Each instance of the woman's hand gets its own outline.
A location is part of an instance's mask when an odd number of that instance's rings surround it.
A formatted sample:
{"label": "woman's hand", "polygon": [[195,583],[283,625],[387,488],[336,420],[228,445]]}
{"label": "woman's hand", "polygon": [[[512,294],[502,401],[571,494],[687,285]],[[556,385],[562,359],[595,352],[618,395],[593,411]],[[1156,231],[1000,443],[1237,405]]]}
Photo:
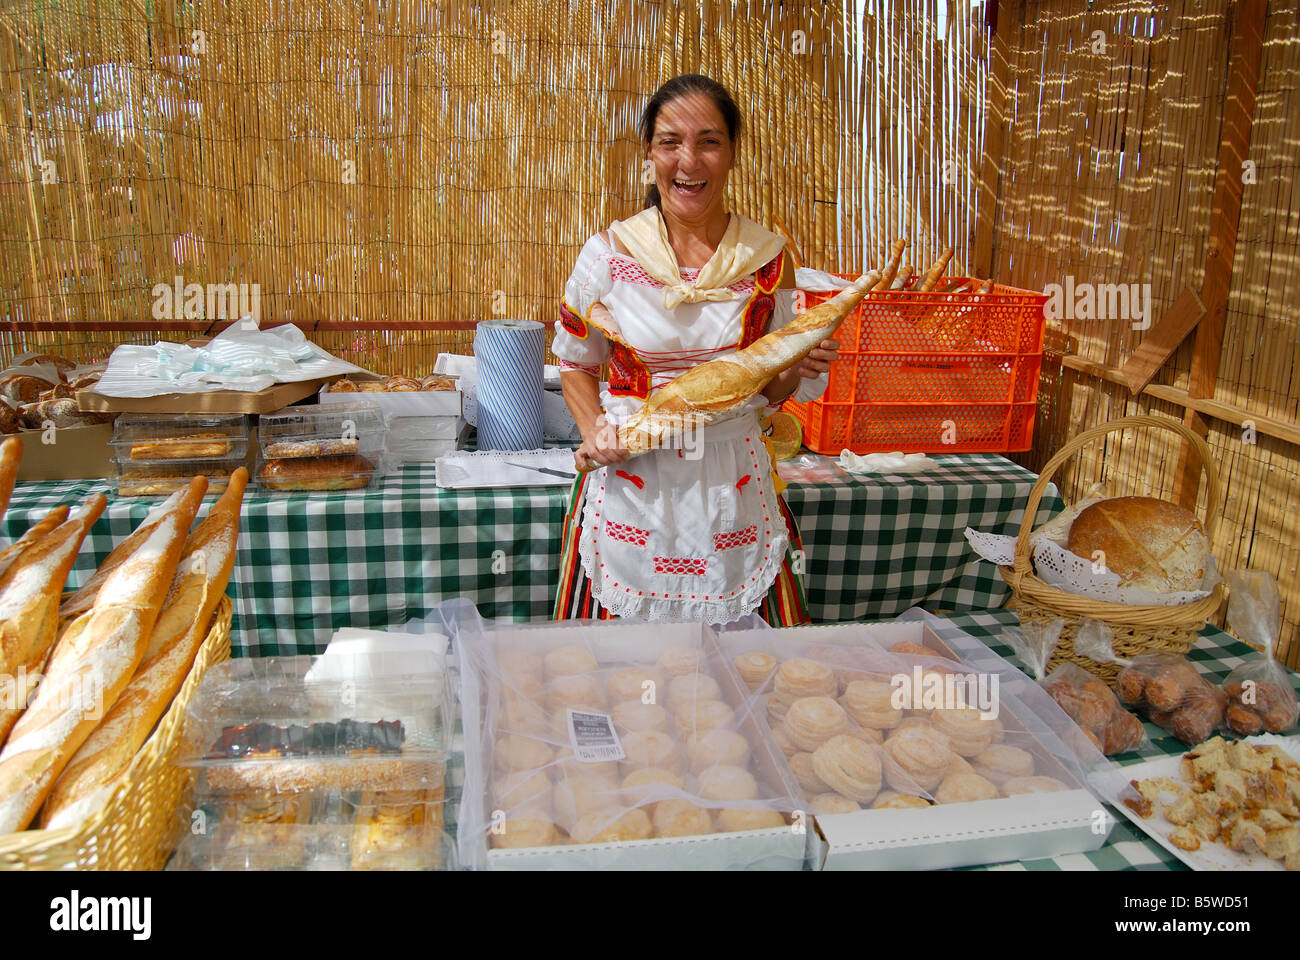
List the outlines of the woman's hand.
{"label": "woman's hand", "polygon": [[590,430],[585,432],[583,442],[574,455],[575,468],[581,471],[621,463],[628,459],[630,452],[619,442],[617,429],[608,423],[605,417],[602,413],[596,417]]}
{"label": "woman's hand", "polygon": [[798,364],[792,369],[802,378],[813,379],[828,371],[832,363],[838,359],[838,352],[839,342],[834,339],[826,339],[815,348]]}

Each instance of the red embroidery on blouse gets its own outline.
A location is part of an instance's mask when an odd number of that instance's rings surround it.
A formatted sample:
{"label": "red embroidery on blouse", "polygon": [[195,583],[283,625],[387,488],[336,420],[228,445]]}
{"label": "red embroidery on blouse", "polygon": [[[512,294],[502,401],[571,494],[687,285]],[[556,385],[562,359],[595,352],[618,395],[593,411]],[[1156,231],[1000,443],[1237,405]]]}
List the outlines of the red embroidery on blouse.
{"label": "red embroidery on blouse", "polygon": [[646,546],[649,532],[631,525],[627,525],[607,520],[606,525],[606,534],[611,539],[629,543],[642,547]]}
{"label": "red embroidery on blouse", "polygon": [[721,551],[740,546],[757,543],[757,528],[755,524],[743,529],[712,534],[715,549]]}
{"label": "red embroidery on blouse", "polygon": [[738,490],[740,490],[751,480],[752,476],[747,474],[742,477],[737,481],[735,485]]}
{"label": "red embroidery on blouse", "polygon": [[738,349],[745,348],[766,334],[774,311],[774,291],[782,273],[784,250],[772,260],[758,269],[755,274],[756,282],[755,290],[745,307],[741,324],[741,335],[737,345]]}
{"label": "red embroidery on blouse", "polygon": [[777,256],[756,271],[755,275],[756,285],[759,291],[766,293],[774,293],[783,271],[785,253],[783,249]]}
{"label": "red embroidery on blouse", "polygon": [[610,391],[613,396],[630,396],[642,399],[648,398],[651,385],[651,376],[646,366],[634,350],[620,341],[610,340]]}
{"label": "red embroidery on blouse", "polygon": [[663,574],[680,575],[703,576],[706,572],[707,562],[706,558],[676,557],[667,557],[655,556],[653,560],[654,572]]}
{"label": "red embroidery on blouse", "polygon": [[[611,254],[608,258],[611,280],[661,288],[665,285],[651,277],[634,258]],[[739,293],[749,293],[754,287],[754,282],[746,278],[729,285],[729,288]],[[687,282],[694,282],[698,277],[699,269],[684,268],[679,270],[683,280]]]}
{"label": "red embroidery on blouse", "polygon": [[620,477],[632,483],[639,489],[644,489],[644,480],[639,476],[620,470],[615,471],[616,476]]}
{"label": "red embroidery on blouse", "polygon": [[578,339],[587,339],[589,332],[588,324],[585,319],[572,310],[567,304],[561,301],[560,318],[561,325],[566,332]]}

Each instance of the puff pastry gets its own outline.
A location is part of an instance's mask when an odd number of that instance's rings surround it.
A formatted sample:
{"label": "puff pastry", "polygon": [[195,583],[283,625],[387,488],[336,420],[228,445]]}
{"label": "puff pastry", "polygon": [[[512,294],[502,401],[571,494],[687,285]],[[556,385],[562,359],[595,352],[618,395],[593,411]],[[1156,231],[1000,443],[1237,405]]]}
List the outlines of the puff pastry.
{"label": "puff pastry", "polygon": [[651,835],[652,825],[648,815],[643,809],[635,808],[620,814],[606,810],[590,813],[577,821],[571,835],[575,842],[585,843],[622,842],[632,840],[648,839]]}
{"label": "puff pastry", "polygon": [[611,712],[611,716],[619,733],[649,730],[667,731],[669,724],[669,716],[667,711],[659,705],[643,703],[639,700],[619,702]]}
{"label": "puff pastry", "polygon": [[804,658],[793,658],[783,662],[776,672],[773,683],[773,699],[779,700],[788,705],[802,698],[819,696],[834,697],[838,691],[838,685],[831,668],[812,660]]}
{"label": "puff pastry", "polygon": [[600,778],[569,777],[560,779],[553,788],[552,803],[556,821],[563,825],[571,825],[580,821],[584,816],[602,811],[611,812],[620,809],[620,794],[610,782]]}
{"label": "puff pastry", "polygon": [[524,678],[529,678],[536,681],[539,687],[543,678],[543,662],[541,656],[529,651],[511,650],[497,653],[497,661],[500,674],[509,681],[511,686],[515,685],[514,681]]}
{"label": "puff pastry", "polygon": [[746,766],[749,760],[751,749],[748,740],[742,735],[732,730],[720,729],[712,729],[701,733],[687,739],[685,745],[687,759],[691,771],[697,774],[717,765]]}
{"label": "puff pastry", "polygon": [[605,704],[605,695],[601,685],[595,677],[588,675],[563,675],[552,678],[547,687],[546,698],[547,706],[552,710],[562,710],[566,708],[589,707],[599,707]]}
{"label": "puff pastry", "polygon": [[1003,744],[991,746],[973,757],[974,771],[999,786],[1009,779],[1033,776],[1035,767],[1034,758],[1029,752],[1013,746]]}
{"label": "puff pastry", "polygon": [[770,723],[774,725],[781,723],[788,710],[789,705],[773,696],[769,698],[766,708],[766,712]]}
{"label": "puff pastry", "polygon": [[493,801],[497,808],[513,813],[524,807],[536,810],[549,810],[551,800],[552,784],[548,773],[542,769],[541,770],[520,771],[499,775],[494,782]]}
{"label": "puff pastry", "polygon": [[721,802],[751,800],[758,797],[758,785],[756,780],[746,769],[731,765],[718,765],[700,774],[697,779],[697,792],[701,798]]}
{"label": "puff pastry", "polygon": [[827,740],[846,731],[850,721],[844,710],[835,700],[825,696],[802,698],[791,704],[784,718],[784,728],[789,737],[800,750],[811,752]]}
{"label": "puff pastry", "polygon": [[979,710],[972,708],[934,711],[932,719],[935,729],[949,737],[953,751],[970,758],[984,751],[992,744],[995,731],[991,719],[987,719]]}
{"label": "puff pastry", "polygon": [[650,767],[662,768],[676,772],[681,769],[681,763],[675,742],[671,737],[660,731],[649,730],[631,733],[622,739],[622,745],[626,756],[621,765],[625,775],[635,770]]}
{"label": "puff pastry", "polygon": [[779,811],[764,809],[754,810],[734,808],[726,808],[719,811],[716,816],[716,828],[718,832],[734,832],[752,830],[781,828],[786,826],[786,819]]}
{"label": "puff pastry", "polygon": [[810,799],[810,808],[815,815],[829,815],[856,812],[862,809],[859,803],[832,792],[815,796]]}
{"label": "puff pastry", "polygon": [[848,683],[839,702],[858,724],[864,727],[880,730],[891,729],[899,725],[904,719],[903,711],[892,706],[893,686],[887,682],[868,679],[858,679]]}
{"label": "puff pastry", "polygon": [[685,739],[706,731],[731,726],[734,721],[734,711],[724,702],[717,700],[703,700],[696,702],[688,702],[680,705],[673,713],[675,723],[678,734]]}
{"label": "puff pastry", "polygon": [[709,700],[716,700],[720,698],[721,692],[719,685],[710,675],[699,673],[673,677],[669,682],[667,702],[671,709],[683,704]]}
{"label": "puff pastry", "polygon": [[499,833],[495,828],[489,831],[490,840],[493,846],[499,848],[523,848],[554,845],[559,842],[559,834],[554,822],[536,817],[507,818],[501,825]]}
{"label": "puff pastry", "polygon": [[930,802],[922,797],[890,791],[884,791],[876,797],[872,804],[872,809],[896,809],[919,808],[931,806]]}
{"label": "puff pastry", "polygon": [[997,798],[999,794],[997,786],[987,779],[977,774],[960,773],[947,776],[941,783],[935,796],[939,804],[947,804],[967,802]]}
{"label": "puff pastry", "polygon": [[798,752],[789,758],[789,767],[800,787],[809,794],[817,794],[831,792],[831,787],[818,777],[813,766],[813,754],[809,752]]}
{"label": "puff pastry", "polygon": [[1012,778],[1005,781],[1002,785],[1002,794],[1008,797],[1022,794],[1064,791],[1069,789],[1065,783],[1049,776],[1038,775],[1029,777]]}
{"label": "puff pastry", "polygon": [[868,802],[874,798],[881,788],[882,765],[874,747],[858,739],[844,735],[838,735],[821,744],[813,754],[812,763],[815,774],[834,791],[859,803]]}
{"label": "puff pastry", "polygon": [[778,666],[777,658],[770,654],[759,652],[751,652],[738,655],[733,660],[733,665],[743,681],[751,692],[757,692],[763,688]]}
{"label": "puff pastry", "polygon": [[668,798],[657,803],[653,818],[654,836],[659,837],[673,837],[690,836],[711,833],[713,828],[710,811],[681,798]]}
{"label": "puff pastry", "polygon": [[698,649],[691,647],[680,646],[670,648],[663,653],[658,661],[658,666],[663,672],[671,677],[681,676],[698,672],[702,662],[702,654]]}
{"label": "puff pastry", "polygon": [[622,783],[622,794],[627,804],[644,807],[652,816],[658,802],[647,802],[654,798],[662,798],[672,789],[684,791],[686,786],[685,778],[680,774],[671,770],[651,767],[634,771],[626,776]]}
{"label": "puff pastry", "polygon": [[781,752],[788,758],[798,751],[797,747],[791,739],[785,729],[783,721],[778,721],[771,727],[773,738]]}
{"label": "puff pastry", "polygon": [[554,649],[546,653],[543,659],[545,676],[548,680],[564,676],[574,676],[589,673],[598,670],[598,664],[595,658],[586,648],[575,645],[566,645]]}
{"label": "puff pastry", "polygon": [[[663,696],[663,678],[660,672],[642,668],[633,667],[618,669],[610,672],[605,679],[605,685],[611,699],[618,701],[642,700],[648,691],[653,696],[647,698],[652,703],[659,703]],[[647,682],[653,685],[649,690],[644,686]]]}
{"label": "puff pastry", "polygon": [[[930,791],[937,787],[947,774],[954,755],[947,737],[926,725],[895,730],[885,741],[884,748],[901,770],[903,774],[923,790]],[[892,786],[902,793],[909,792],[910,785],[905,782],[894,783],[893,770],[885,772]]]}
{"label": "puff pastry", "polygon": [[536,770],[544,767],[552,761],[554,754],[552,747],[543,740],[512,734],[497,737],[493,752],[494,765],[499,772],[505,773]]}
{"label": "puff pastry", "polygon": [[565,746],[556,750],[551,774],[558,781],[566,777],[575,779],[598,778],[611,783],[617,783],[620,777],[620,761],[607,761],[587,762],[577,759],[570,747]]}

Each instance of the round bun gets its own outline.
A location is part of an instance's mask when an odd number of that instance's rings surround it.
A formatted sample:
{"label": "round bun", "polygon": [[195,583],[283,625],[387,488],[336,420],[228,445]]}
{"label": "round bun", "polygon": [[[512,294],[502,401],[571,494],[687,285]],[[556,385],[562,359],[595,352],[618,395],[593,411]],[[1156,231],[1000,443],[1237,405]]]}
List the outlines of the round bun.
{"label": "round bun", "polygon": [[828,792],[810,798],[810,808],[813,813],[820,816],[856,812],[862,809],[858,803],[848,798],[832,792]]}
{"label": "round bun", "polygon": [[594,656],[584,647],[573,645],[566,645],[554,649],[546,653],[543,659],[544,672],[547,679],[563,676],[571,676],[593,672],[598,669],[598,664]]}
{"label": "round bun", "polygon": [[700,835],[712,832],[712,818],[709,810],[698,806],[683,798],[667,798],[657,803],[653,817],[654,836],[659,837],[675,837]]}
{"label": "round bun", "polygon": [[583,707],[599,707],[605,704],[605,696],[602,686],[594,676],[584,675],[570,675],[568,676],[555,676],[547,686],[546,702],[549,709],[554,710]]}
{"label": "round bun", "polygon": [[[605,678],[606,689],[613,700],[618,701],[641,700],[646,693],[653,692],[653,703],[659,703],[663,695],[663,676],[657,671],[634,667],[611,670]],[[647,683],[653,684],[653,687],[646,688]]]}
{"label": "round bun", "polygon": [[838,735],[828,740],[817,748],[812,757],[812,765],[814,773],[835,792],[861,803],[868,802],[874,798],[881,788],[882,765],[875,747],[855,738],[843,735]]}
{"label": "round bun", "polygon": [[658,665],[663,672],[671,677],[682,676],[698,672],[702,663],[702,654],[697,648],[683,646],[668,648],[659,658]]}
{"label": "round bun", "polygon": [[559,833],[554,823],[548,820],[533,817],[509,818],[503,823],[501,832],[490,832],[490,837],[493,847],[504,849],[549,846],[558,843]]}
{"label": "round bun", "polygon": [[802,698],[791,704],[784,718],[784,727],[791,740],[802,750],[811,752],[827,740],[846,731],[850,721],[844,710],[835,700],[825,696]]}
{"label": "round bun", "polygon": [[690,769],[697,774],[718,765],[746,766],[750,756],[750,745],[744,736],[734,731],[723,729],[711,729],[688,739],[685,745],[686,753]]}
{"label": "round bun", "polygon": [[645,704],[638,700],[631,700],[617,704],[611,712],[611,716],[620,734],[627,732],[637,732],[649,730],[666,731],[669,725],[669,715],[664,708],[656,704]]}
{"label": "round bun", "polygon": [[619,815],[615,812],[604,810],[590,813],[579,819],[571,833],[572,838],[579,843],[619,842],[650,838],[652,831],[652,825],[648,814],[640,808],[634,808]]}
{"label": "round bun", "polygon": [[708,700],[716,700],[722,695],[719,685],[710,675],[700,673],[673,677],[669,682],[667,702],[669,707],[674,708],[682,704]]}
{"label": "round bun", "polygon": [[952,774],[944,779],[935,795],[937,801],[941,804],[959,803],[998,798],[999,794],[998,788],[991,781],[977,774]]}
{"label": "round bun", "polygon": [[726,808],[717,812],[716,827],[719,832],[734,832],[752,830],[780,828],[786,826],[786,820],[779,811],[767,809],[752,810],[746,809]]}
{"label": "round bun", "polygon": [[718,765],[700,774],[697,779],[697,791],[699,796],[705,799],[722,802],[751,800],[758,798],[758,784],[754,777],[744,768],[731,765]]}

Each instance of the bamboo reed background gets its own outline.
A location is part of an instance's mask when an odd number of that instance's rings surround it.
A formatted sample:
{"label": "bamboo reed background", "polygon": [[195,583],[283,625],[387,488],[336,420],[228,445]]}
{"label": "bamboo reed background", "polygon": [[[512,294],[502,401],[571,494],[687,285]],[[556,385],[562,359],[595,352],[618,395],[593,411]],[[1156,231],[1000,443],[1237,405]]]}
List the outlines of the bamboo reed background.
{"label": "bamboo reed background", "polygon": [[[644,189],[635,121],[649,93],[676,73],[703,71],[731,87],[748,123],[730,190],[735,209],[792,235],[808,265],[847,272],[876,264],[895,236],[910,240],[905,261],[924,267],[952,243],[954,273],[990,272],[1001,282],[1039,291],[1048,283],[1151,283],[1153,319],[1188,285],[1198,291],[1204,275],[1234,4],[1228,0],[947,0],[804,2],[629,0],[370,2],[279,0],[97,4],[17,0],[0,8],[0,359],[26,348],[102,360],[119,341],[152,342],[151,291],[156,282],[258,283],[264,322],[293,321],[329,350],[382,373],[426,373],[439,351],[469,352],[472,323],[496,314],[553,321],[559,293],[582,243],[595,231],[638,210]],[[1217,398],[1291,424],[1300,408],[1300,204],[1292,197],[1300,162],[1294,117],[1300,114],[1300,10],[1275,0],[1269,7],[1250,149],[1257,182],[1245,189]],[[1297,664],[1300,611],[1300,453],[1293,444],[1212,421],[1211,438],[1228,494],[1215,552],[1227,563],[1277,574],[1286,600],[1283,651]],[[1046,363],[1035,451],[1019,459],[1035,468],[1076,431],[1134,411],[1182,417],[1183,408]],[[1058,478],[1074,500],[1105,472],[1114,491],[1170,496],[1177,452],[1161,438],[1136,437],[1084,456]],[[1049,341],[1111,368],[1129,356],[1143,335],[1127,324],[1065,319],[1050,326]],[[1157,375],[1156,383],[1187,386],[1190,339]]]}

